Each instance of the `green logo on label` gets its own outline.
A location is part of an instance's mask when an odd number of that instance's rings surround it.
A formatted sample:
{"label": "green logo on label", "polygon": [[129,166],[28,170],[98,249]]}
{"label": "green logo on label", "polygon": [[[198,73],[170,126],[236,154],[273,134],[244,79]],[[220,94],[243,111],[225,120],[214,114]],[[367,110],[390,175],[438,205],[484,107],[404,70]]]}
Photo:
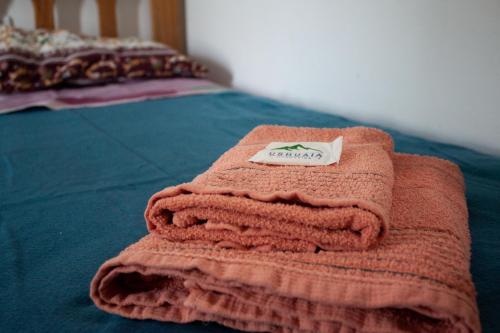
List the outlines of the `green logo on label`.
{"label": "green logo on label", "polygon": [[295,144],[297,145],[289,146],[285,146],[272,149],[273,150],[281,150],[290,151],[307,150],[311,150],[316,151],[322,153],[322,151],[320,150],[304,146],[301,144]]}

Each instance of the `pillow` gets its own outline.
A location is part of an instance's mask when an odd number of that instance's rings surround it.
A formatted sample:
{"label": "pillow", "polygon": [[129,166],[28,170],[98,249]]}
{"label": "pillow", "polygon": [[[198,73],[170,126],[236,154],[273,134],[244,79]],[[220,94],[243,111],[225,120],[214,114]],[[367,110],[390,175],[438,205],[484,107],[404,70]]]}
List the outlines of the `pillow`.
{"label": "pillow", "polygon": [[82,36],[63,30],[49,31],[42,29],[27,31],[7,25],[0,25],[0,92],[5,93],[28,91],[64,86],[101,84],[111,82],[118,82],[136,79],[182,77],[204,77],[207,72],[206,67],[194,61],[163,44],[141,40],[137,38],[106,38]]}

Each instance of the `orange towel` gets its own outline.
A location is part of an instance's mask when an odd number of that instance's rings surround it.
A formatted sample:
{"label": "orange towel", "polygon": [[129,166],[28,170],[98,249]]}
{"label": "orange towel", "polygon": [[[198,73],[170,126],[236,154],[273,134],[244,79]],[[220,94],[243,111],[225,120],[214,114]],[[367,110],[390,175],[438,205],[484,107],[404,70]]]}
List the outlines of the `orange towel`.
{"label": "orange towel", "polygon": [[[150,200],[145,214],[149,230],[159,234],[166,239],[178,242],[187,241],[227,248],[304,251],[350,249],[366,249],[378,243],[387,232],[390,220],[394,174],[391,156],[393,147],[392,139],[387,133],[371,128],[322,129],[275,126],[259,126],[253,130],[234,147],[221,156],[208,170],[189,183],[167,188],[154,195]],[[343,151],[339,165],[318,166],[314,167],[265,165],[248,162],[248,159],[271,142],[315,141],[330,142],[339,136],[344,136]]]}
{"label": "orange towel", "polygon": [[234,328],[251,331],[284,333],[337,332],[480,332],[480,326],[474,288],[469,271],[470,247],[463,179],[459,169],[452,163],[434,158],[394,154],[395,181],[391,232],[377,248],[363,251],[267,252],[215,248],[211,246],[189,243],[172,243],[154,234],[147,236],[104,264],[96,274],[91,287],[91,297],[100,309],[130,318],[180,322],[188,322],[196,320],[215,321]]}

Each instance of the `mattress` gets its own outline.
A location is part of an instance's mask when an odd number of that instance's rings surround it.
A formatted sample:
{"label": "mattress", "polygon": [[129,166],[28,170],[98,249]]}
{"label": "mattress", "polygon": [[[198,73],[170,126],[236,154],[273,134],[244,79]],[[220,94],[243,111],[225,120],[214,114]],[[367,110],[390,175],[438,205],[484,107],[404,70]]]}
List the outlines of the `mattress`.
{"label": "mattress", "polygon": [[[238,92],[224,92],[212,94],[180,97],[101,107],[51,111],[39,108],[0,116],[0,321],[3,332],[55,331],[73,332],[236,332],[230,329],[207,323],[176,324],[124,319],[98,310],[89,298],[89,284],[99,265],[147,233],[143,213],[149,196],[166,186],[188,181],[206,169],[220,155],[258,124],[275,124],[318,127],[340,127],[364,124],[333,115],[325,114]],[[500,298],[500,159],[456,146],[427,141],[383,127],[394,137],[397,151],[438,156],[458,163],[465,175],[472,241],[472,272],[477,291],[483,332],[500,332],[500,324],[497,313]]]}

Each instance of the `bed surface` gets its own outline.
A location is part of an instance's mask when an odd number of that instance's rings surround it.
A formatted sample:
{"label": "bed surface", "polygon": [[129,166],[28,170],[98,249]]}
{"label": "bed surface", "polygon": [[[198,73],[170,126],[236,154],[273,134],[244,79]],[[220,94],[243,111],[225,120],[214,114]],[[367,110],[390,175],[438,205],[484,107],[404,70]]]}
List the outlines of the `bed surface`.
{"label": "bed surface", "polygon": [[[215,324],[197,323],[183,325],[124,319],[98,310],[89,299],[89,284],[98,267],[105,261],[147,233],[143,213],[149,196],[166,186],[188,181],[208,167],[219,155],[232,146],[253,127],[262,123],[320,127],[342,127],[360,124],[336,116],[318,113],[237,92],[218,93],[95,108],[52,111],[37,109],[0,116],[0,325],[3,332],[50,331],[77,332],[236,332]],[[455,146],[431,142],[388,130],[394,137],[397,151],[433,155],[452,160],[460,165],[466,180],[472,240],[472,272],[478,295],[478,302],[484,332],[500,332],[500,321],[497,314],[500,300],[500,159]]]}

